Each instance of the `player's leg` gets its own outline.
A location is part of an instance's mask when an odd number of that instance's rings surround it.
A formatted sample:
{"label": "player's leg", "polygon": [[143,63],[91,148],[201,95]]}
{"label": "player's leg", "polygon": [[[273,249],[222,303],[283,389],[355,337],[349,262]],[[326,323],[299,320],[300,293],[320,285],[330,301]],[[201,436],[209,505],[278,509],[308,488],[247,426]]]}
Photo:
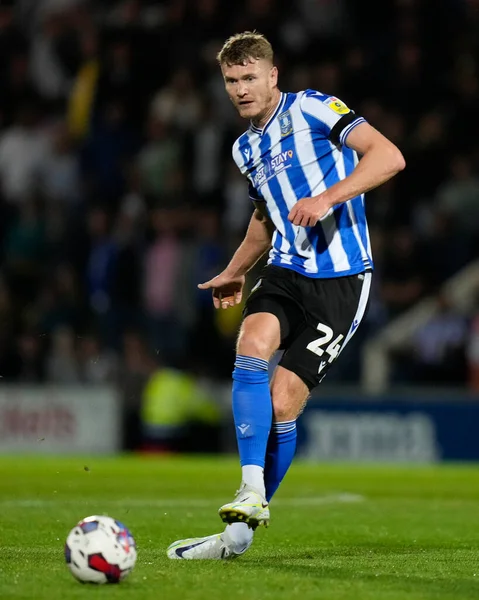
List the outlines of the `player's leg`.
{"label": "player's leg", "polygon": [[269,518],[268,504],[265,498],[264,471],[267,445],[272,423],[273,414],[268,372],[270,358],[279,347],[281,338],[280,323],[276,315],[266,312],[258,312],[245,317],[238,337],[236,358],[233,374],[232,406],[242,474],[241,487],[235,499],[231,502],[222,506],[219,511],[220,516],[226,523],[244,522],[254,528],[259,524],[268,524]]}
{"label": "player's leg", "polygon": [[233,413],[242,473],[242,483],[238,494],[234,501],[221,507],[220,514],[224,521],[231,522],[222,533],[200,538],[190,538],[173,542],[166,551],[170,559],[229,559],[244,553],[253,541],[253,528],[269,519],[268,503],[265,498],[264,471],[267,445],[273,417],[273,413],[268,371],[269,360],[280,345],[280,324],[277,317],[267,312],[257,312],[245,317],[238,336],[237,353],[233,375],[233,392],[232,397]]}
{"label": "player's leg", "polygon": [[[268,440],[264,473],[266,500],[269,502],[278,488],[291,465],[295,454],[297,437],[296,420],[304,407],[310,392],[309,388],[301,378],[293,372],[279,365],[275,370],[271,383],[271,390],[273,409],[273,423]],[[254,531],[244,523],[234,523],[227,526],[222,539],[226,544],[231,555],[244,553],[250,546],[253,540]]]}
{"label": "player's leg", "polygon": [[[270,501],[290,467],[296,451],[297,434],[296,421],[308,398],[310,390],[301,378],[293,372],[279,365],[275,370],[271,383],[271,390],[273,409],[273,423],[268,440],[264,473],[266,501]],[[225,528],[235,548],[240,549],[250,545],[253,537],[253,531],[242,523],[236,523]]]}
{"label": "player's leg", "polygon": [[[261,276],[247,300],[244,313],[246,317],[238,341],[238,358],[251,355],[264,357],[262,383],[265,395],[268,384],[267,367],[273,352],[280,347],[288,347],[289,341],[295,337],[304,325],[304,315],[300,300],[301,293],[296,284],[297,274],[290,270],[271,266],[265,268]],[[237,513],[238,504],[247,505],[252,499],[240,497],[220,509],[220,514],[225,522],[233,522],[244,521],[253,527],[262,521],[266,524],[269,519],[269,512],[264,485],[264,471],[269,434],[273,417],[270,400],[268,437],[261,437],[261,447],[256,449],[258,454],[253,457],[244,452],[242,446],[246,447],[247,441],[242,440],[242,431],[250,431],[242,426],[241,406],[245,405],[241,390],[241,382],[234,381],[238,395],[233,392],[233,407],[244,481],[247,489],[256,488],[262,498],[263,511],[259,510],[259,498],[257,498],[258,513],[253,518]],[[265,338],[270,341],[265,348],[257,348],[258,341],[263,340],[265,336],[262,315],[268,315],[270,321],[275,323],[275,339]],[[292,424],[283,424],[274,427],[283,432],[283,428],[289,428]],[[254,330],[247,329],[248,323],[256,323]],[[233,379],[237,379],[237,363]],[[284,434],[294,435],[288,430]],[[244,505],[245,510],[240,512],[248,512]],[[238,530],[245,530],[239,526]]]}
{"label": "player's leg", "polygon": [[273,406],[273,423],[268,442],[265,469],[265,478],[266,498],[269,502],[278,488],[293,460],[296,450],[297,434],[296,421],[306,403],[310,390],[304,381],[295,373],[278,364],[271,382],[271,390]]}
{"label": "player's leg", "polygon": [[[271,391],[273,407],[273,423],[268,441],[264,474],[266,491],[266,498],[268,502],[276,491],[289,468],[292,462],[296,448],[296,420],[305,405],[310,390],[303,381],[294,373],[279,365],[275,370],[271,383]],[[168,558],[177,559],[205,560],[210,559],[232,559],[245,553],[251,545],[253,540],[254,530],[243,522],[236,522],[228,525],[222,533],[200,538],[191,538],[174,542],[167,550]]]}

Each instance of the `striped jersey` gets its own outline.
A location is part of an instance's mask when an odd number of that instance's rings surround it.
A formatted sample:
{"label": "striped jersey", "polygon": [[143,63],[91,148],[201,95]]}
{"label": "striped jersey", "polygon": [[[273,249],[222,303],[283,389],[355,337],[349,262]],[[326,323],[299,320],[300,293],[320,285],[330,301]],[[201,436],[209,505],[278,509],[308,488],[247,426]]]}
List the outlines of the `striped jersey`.
{"label": "striped jersey", "polygon": [[355,274],[373,268],[370,243],[365,213],[364,194],[336,206],[313,227],[294,226],[287,218],[292,207],[300,199],[317,195],[349,175],[358,163],[357,153],[345,145],[346,138],[352,129],[366,120],[358,116],[337,98],[311,90],[296,93],[282,93],[276,110],[264,127],[260,129],[252,125],[233,145],[233,157],[240,170],[248,178],[250,198],[255,202],[264,202],[269,216],[275,227],[268,263],[293,270],[312,278],[330,278]]}

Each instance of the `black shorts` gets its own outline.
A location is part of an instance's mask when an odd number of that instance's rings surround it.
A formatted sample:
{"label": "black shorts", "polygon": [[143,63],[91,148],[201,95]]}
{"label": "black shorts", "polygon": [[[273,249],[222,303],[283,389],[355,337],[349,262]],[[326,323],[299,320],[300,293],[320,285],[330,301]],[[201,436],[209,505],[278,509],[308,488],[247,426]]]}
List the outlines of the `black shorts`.
{"label": "black shorts", "polygon": [[281,334],[281,347],[285,351],[279,363],[285,368],[297,374],[306,384],[310,390],[319,384],[341,351],[355,332],[367,309],[372,272],[367,272],[349,276],[327,279],[309,278],[290,269],[268,265],[262,271],[246,302],[242,317],[261,312],[267,312],[275,315],[280,322]]}

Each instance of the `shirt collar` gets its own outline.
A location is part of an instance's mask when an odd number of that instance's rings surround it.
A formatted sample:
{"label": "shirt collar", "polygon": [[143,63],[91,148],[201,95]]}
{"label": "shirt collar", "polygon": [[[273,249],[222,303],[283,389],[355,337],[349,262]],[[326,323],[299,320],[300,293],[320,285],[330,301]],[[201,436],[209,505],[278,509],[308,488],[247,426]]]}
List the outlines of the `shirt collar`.
{"label": "shirt collar", "polygon": [[265,132],[269,125],[276,117],[285,104],[287,94],[282,92],[279,101],[275,110],[262,129],[257,127],[250,121],[250,130],[261,135]]}

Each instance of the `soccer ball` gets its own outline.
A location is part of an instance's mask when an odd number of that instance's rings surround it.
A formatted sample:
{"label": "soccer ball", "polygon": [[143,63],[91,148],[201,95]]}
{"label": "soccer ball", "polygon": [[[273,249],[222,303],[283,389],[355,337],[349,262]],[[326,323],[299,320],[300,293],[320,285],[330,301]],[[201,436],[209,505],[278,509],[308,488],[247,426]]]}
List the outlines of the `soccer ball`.
{"label": "soccer ball", "polygon": [[120,522],[108,516],[90,516],[79,522],[70,532],[67,538],[64,551],[66,563],[75,578],[83,583],[118,583],[131,572],[136,562],[137,554],[135,541],[127,527]]}

